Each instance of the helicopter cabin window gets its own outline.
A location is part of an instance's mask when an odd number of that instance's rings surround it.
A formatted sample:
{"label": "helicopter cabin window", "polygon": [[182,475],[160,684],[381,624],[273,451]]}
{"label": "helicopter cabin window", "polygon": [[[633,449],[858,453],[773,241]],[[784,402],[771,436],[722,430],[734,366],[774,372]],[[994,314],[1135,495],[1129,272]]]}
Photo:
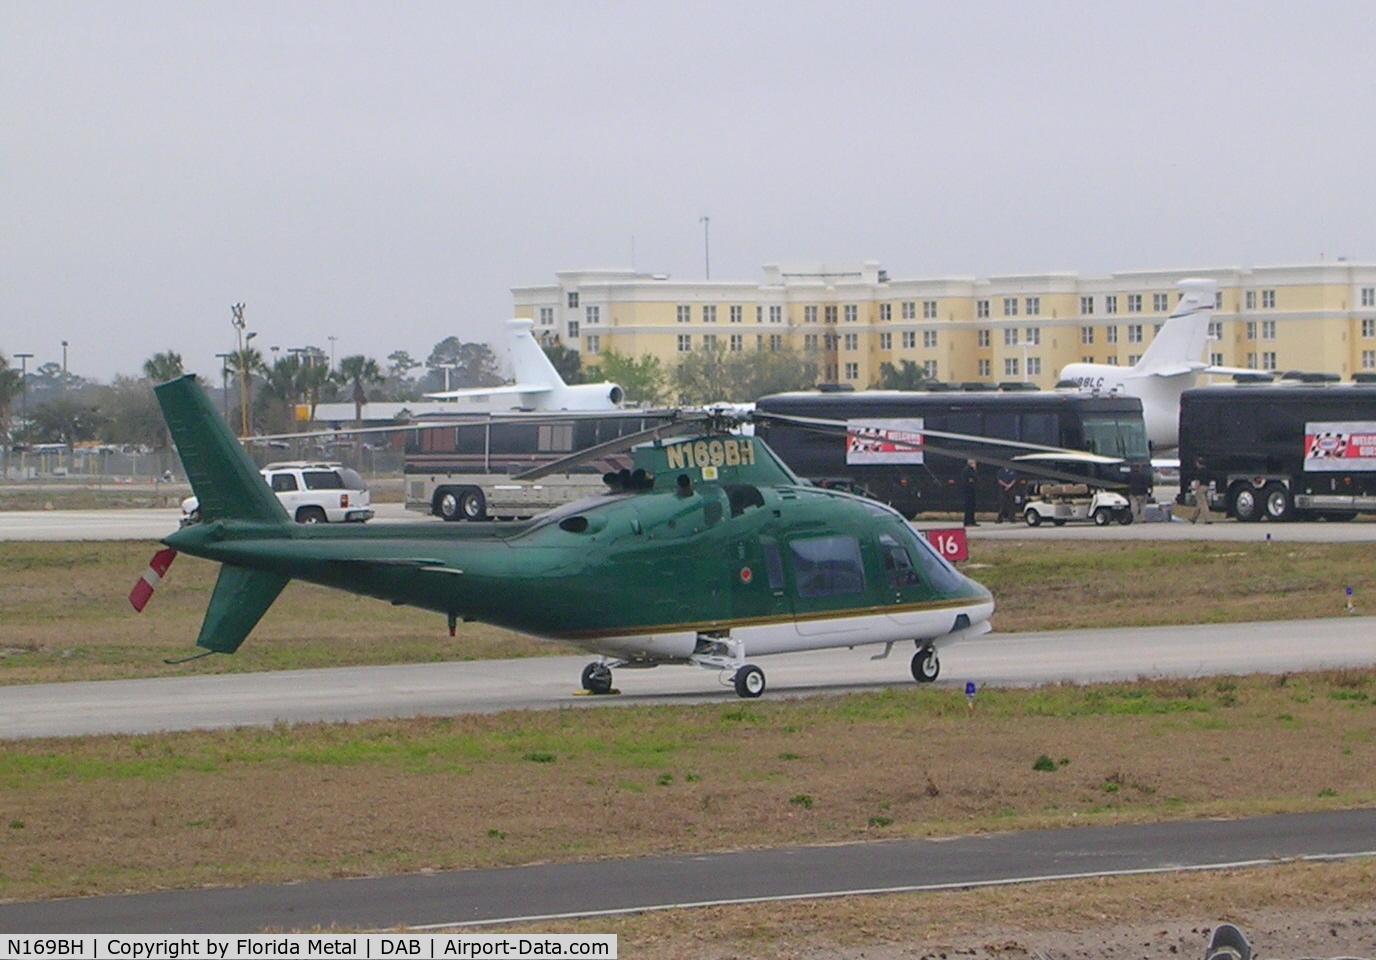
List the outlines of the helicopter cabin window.
{"label": "helicopter cabin window", "polygon": [[737,517],[741,515],[749,508],[764,507],[764,499],[758,488],[751,485],[726,485],[725,489],[730,503],[730,512],[732,517]]}
{"label": "helicopter cabin window", "polygon": [[914,565],[912,557],[904,546],[894,537],[886,533],[880,533],[879,542],[889,586],[895,589],[920,583],[920,577]]}
{"label": "helicopter cabin window", "polygon": [[861,593],[866,588],[858,538],[847,536],[836,536],[792,541],[789,545],[799,597],[811,598]]}

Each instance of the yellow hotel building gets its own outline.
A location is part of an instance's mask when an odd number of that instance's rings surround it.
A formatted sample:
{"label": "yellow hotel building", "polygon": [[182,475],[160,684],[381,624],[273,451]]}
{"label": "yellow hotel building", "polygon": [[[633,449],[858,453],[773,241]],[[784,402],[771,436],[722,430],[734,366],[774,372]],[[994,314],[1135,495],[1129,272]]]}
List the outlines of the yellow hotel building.
{"label": "yellow hotel building", "polygon": [[1207,359],[1216,365],[1271,370],[1323,371],[1349,378],[1355,372],[1376,371],[1376,265],[1340,261],[1291,266],[1136,271],[1086,279],[1072,273],[892,280],[876,261],[848,265],[764,265],[762,282],[675,279],[623,270],[561,271],[553,284],[512,288],[516,316],[534,320],[536,335],[578,350],[589,365],[606,349],[628,356],[657,355],[669,368],[684,354],[699,349],[817,351],[825,379],[865,388],[877,380],[881,363],[912,360],[943,381],[1023,381],[1051,389],[1062,366],[1077,361],[1133,366],[1178,299],[1177,281],[1187,277],[1215,278],[1220,288]]}

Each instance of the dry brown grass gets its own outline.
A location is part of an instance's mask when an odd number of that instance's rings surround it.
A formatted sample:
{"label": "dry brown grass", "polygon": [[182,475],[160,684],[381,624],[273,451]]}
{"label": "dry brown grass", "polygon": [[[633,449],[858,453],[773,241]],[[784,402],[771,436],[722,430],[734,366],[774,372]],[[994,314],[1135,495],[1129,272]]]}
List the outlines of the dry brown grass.
{"label": "dry brown grass", "polygon": [[[986,691],[973,718],[959,693],[912,688],[816,700],[540,712],[342,725],[8,743],[0,762],[0,889],[25,898],[145,889],[739,848],[743,845],[805,844],[1076,824],[1329,808],[1376,802],[1376,672],[1349,672],[1299,677]],[[1035,769],[1044,754],[1055,769]]]}

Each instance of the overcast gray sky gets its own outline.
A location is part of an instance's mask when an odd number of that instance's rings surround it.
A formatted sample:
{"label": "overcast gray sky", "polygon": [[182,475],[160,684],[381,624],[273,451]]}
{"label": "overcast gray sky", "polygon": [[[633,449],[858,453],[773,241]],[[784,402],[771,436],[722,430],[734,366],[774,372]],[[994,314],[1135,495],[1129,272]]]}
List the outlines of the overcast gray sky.
{"label": "overcast gray sky", "polygon": [[234,347],[230,305],[241,300],[263,347],[313,344],[378,357],[403,348],[421,360],[445,336],[489,341],[511,309],[511,286],[551,282],[556,269],[629,266],[691,279],[704,275],[702,215],[710,216],[712,278],[758,280],[763,262],[879,260],[895,278],[1058,271],[1095,275],[1122,270],[1376,259],[1373,118],[1376,107],[1376,5],[1368,2],[987,2],[601,2],[76,2],[0,0],[0,352],[59,362],[67,338],[71,371],[92,378],[135,373],[155,351],[178,350],[191,370],[216,375],[214,354]]}

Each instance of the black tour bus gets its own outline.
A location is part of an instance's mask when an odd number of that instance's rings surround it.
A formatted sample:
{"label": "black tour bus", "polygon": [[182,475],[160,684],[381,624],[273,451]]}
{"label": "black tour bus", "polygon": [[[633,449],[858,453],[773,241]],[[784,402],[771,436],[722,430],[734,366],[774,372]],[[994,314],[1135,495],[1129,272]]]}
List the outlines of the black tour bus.
{"label": "black tour bus", "polygon": [[929,391],[794,392],[762,397],[755,406],[760,413],[846,421],[846,434],[762,418],[755,430],[796,473],[819,484],[853,489],[887,503],[911,518],[922,513],[961,511],[964,498],[958,479],[967,458],[979,459],[977,509],[988,512],[997,508],[997,468],[990,460],[1010,461],[1029,450],[989,443],[973,443],[923,435],[924,429],[1090,452],[1123,460],[1116,464],[1054,463],[1020,466],[1023,479],[1046,475],[1046,469],[1133,494],[1146,494],[1151,484],[1150,456],[1139,398],[1099,397],[1071,392],[938,390]]}
{"label": "black tour bus", "polygon": [[1182,495],[1190,493],[1196,477],[1207,486],[1211,505],[1242,521],[1308,519],[1350,519],[1360,512],[1376,512],[1376,384],[1324,382],[1320,376],[1310,375],[1315,382],[1290,380],[1210,386],[1185,390],[1181,397],[1179,450]]}

